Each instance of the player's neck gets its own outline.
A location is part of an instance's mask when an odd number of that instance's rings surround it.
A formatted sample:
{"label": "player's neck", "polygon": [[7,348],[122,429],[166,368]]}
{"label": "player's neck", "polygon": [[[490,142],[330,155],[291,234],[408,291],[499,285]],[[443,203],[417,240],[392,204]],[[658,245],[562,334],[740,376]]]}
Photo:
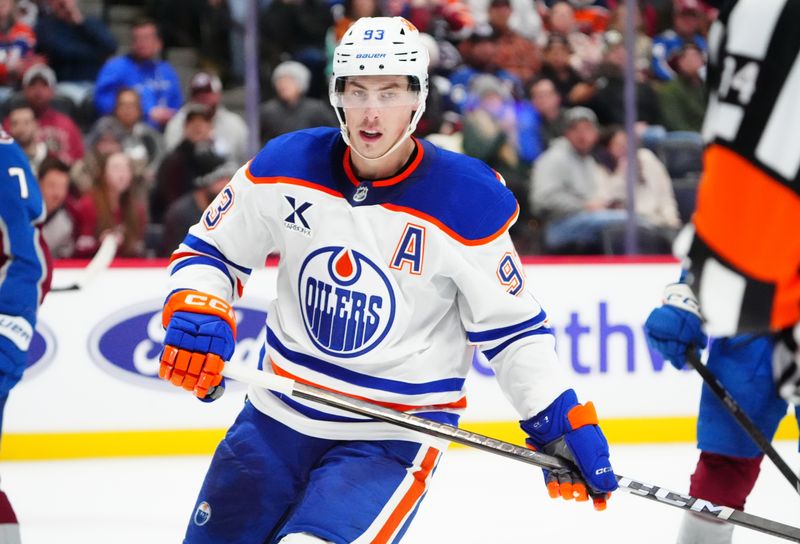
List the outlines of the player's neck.
{"label": "player's neck", "polygon": [[358,178],[370,180],[390,178],[405,166],[417,146],[413,139],[409,137],[398,148],[388,155],[380,160],[367,160],[354,153],[350,155],[354,172]]}

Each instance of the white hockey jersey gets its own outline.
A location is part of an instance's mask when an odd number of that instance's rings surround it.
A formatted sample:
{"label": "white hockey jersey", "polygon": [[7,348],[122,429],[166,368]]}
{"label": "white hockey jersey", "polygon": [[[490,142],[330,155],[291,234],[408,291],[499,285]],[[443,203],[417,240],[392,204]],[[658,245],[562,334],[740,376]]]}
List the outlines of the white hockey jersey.
{"label": "white hockey jersey", "polygon": [[[323,128],[294,132],[273,140],[236,175],[207,210],[172,257],[170,290],[189,288],[207,292],[233,302],[240,296],[252,269],[263,266],[268,254],[279,253],[277,296],[268,310],[267,339],[261,362],[262,370],[454,425],[466,404],[465,379],[477,344],[492,363],[502,388],[523,419],[543,410],[566,388],[545,313],[532,295],[507,231],[519,212],[517,202],[491,169],[478,160],[438,149],[431,143],[418,140],[411,162],[396,177],[371,182],[359,180],[350,167],[349,150],[336,129]],[[408,439],[410,431],[264,390],[250,390],[250,400],[260,411],[306,434],[333,439]]]}

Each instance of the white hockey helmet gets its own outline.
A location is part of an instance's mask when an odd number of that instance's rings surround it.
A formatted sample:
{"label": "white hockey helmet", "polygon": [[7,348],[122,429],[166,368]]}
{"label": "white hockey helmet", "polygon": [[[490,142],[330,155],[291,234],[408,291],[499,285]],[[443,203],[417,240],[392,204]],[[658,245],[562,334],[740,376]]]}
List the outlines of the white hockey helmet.
{"label": "white hockey helmet", "polygon": [[409,76],[410,90],[417,93],[419,106],[414,113],[403,139],[413,133],[424,111],[428,88],[428,71],[429,59],[428,52],[415,26],[403,17],[365,17],[357,20],[347,31],[334,51],[332,74],[329,87],[329,99],[336,112],[345,141],[349,144],[346,122],[342,106],[341,94],[347,77],[352,76],[396,75]]}

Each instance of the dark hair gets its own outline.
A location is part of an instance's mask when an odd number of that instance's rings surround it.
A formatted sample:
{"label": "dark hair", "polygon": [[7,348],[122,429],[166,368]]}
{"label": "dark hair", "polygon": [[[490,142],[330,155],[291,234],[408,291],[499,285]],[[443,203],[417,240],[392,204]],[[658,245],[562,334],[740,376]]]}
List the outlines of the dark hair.
{"label": "dark hair", "polygon": [[69,175],[70,171],[69,166],[56,156],[48,155],[42,161],[38,170],[37,176],[40,180],[52,170],[56,170],[65,173]]}
{"label": "dark hair", "polygon": [[23,100],[14,104],[10,107],[8,112],[8,116],[10,116],[12,112],[22,109],[29,109],[33,111],[32,107],[27,101]]}
{"label": "dark hair", "polygon": [[544,81],[548,81],[552,83],[555,88],[556,83],[552,77],[545,75],[539,74],[530,80],[525,87],[526,98],[532,98],[533,94],[533,87],[540,83]]}
{"label": "dark hair", "polygon": [[598,144],[602,147],[608,147],[608,146],[615,135],[619,132],[625,132],[625,128],[621,125],[617,124],[613,124],[605,126],[601,129],[600,134],[598,140]]}
{"label": "dark hair", "polygon": [[131,30],[151,25],[155,28],[157,36],[161,39],[161,30],[158,24],[154,19],[147,17],[136,17],[131,24]]}
{"label": "dark hair", "polygon": [[129,92],[135,94],[141,103],[141,98],[138,92],[135,88],[127,86],[122,86],[116,90],[115,95],[114,93],[115,99],[116,104],[121,94]]}
{"label": "dark hair", "polygon": [[132,161],[122,150],[105,156],[101,157],[98,172],[93,181],[93,185],[87,194],[90,194],[97,212],[97,222],[95,235],[99,237],[103,232],[116,227],[116,220],[110,205],[112,205],[105,179],[107,166],[110,158],[116,155],[126,156],[131,173],[131,185],[120,196],[119,204],[122,216],[123,240],[120,251],[120,255],[135,256],[138,243],[138,233],[145,229],[141,219],[137,213],[136,204],[135,174]]}
{"label": "dark hair", "polygon": [[213,121],[213,109],[204,104],[193,102],[188,102],[185,106],[185,114],[184,125],[197,118],[202,118],[209,122]]}
{"label": "dark hair", "polygon": [[543,49],[546,51],[550,49],[556,45],[562,45],[566,47],[569,51],[572,51],[572,47],[567,36],[563,34],[557,33],[551,33],[548,37],[547,41]]}

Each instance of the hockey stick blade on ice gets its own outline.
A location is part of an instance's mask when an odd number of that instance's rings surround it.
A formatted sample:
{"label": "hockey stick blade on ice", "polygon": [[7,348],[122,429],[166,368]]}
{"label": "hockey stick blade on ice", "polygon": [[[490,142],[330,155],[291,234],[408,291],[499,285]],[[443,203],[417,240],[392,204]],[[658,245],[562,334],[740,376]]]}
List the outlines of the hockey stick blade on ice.
{"label": "hockey stick blade on ice", "polygon": [[[563,464],[558,458],[533,451],[523,447],[452,426],[394,410],[340,394],[239,365],[226,364],[222,373],[225,377],[254,386],[323,404],[439,438],[530,464],[545,469],[562,468]],[[726,522],[794,542],[800,542],[800,528],[777,522],[660,487],[642,482],[617,474],[617,478],[620,489],[637,496],[696,513],[702,516]]]}
{"label": "hockey stick blade on ice", "polygon": [[707,386],[717,397],[746,433],[768,458],[772,461],[779,471],[789,482],[798,494],[800,494],[800,479],[778,453],[769,441],[747,415],[735,400],[714,375],[700,360],[692,346],[686,352],[688,362],[700,375]]}
{"label": "hockey stick blade on ice", "polygon": [[65,286],[52,287],[50,292],[64,292],[80,290],[90,284],[94,279],[98,275],[108,268],[112,262],[116,254],[118,246],[117,236],[113,234],[105,236],[94,256],[82,272],[80,278],[72,284]]}

